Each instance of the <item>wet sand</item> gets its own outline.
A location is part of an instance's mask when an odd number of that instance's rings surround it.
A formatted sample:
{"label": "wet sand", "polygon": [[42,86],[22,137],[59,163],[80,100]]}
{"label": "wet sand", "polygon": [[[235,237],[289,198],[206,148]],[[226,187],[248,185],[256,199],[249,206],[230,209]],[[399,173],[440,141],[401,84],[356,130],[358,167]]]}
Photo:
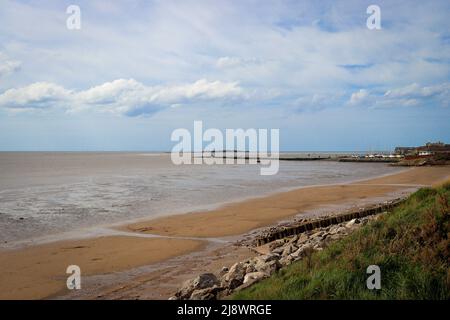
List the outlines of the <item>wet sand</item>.
{"label": "wet sand", "polygon": [[68,276],[65,271],[69,265],[79,265],[82,277],[95,274],[112,273],[154,263],[163,260],[182,254],[201,249],[204,243],[197,241],[166,239],[155,239],[115,236],[117,237],[103,237],[92,239],[60,242],[32,247],[24,249],[5,252],[0,253],[0,299],[40,299],[55,295],[64,295],[69,291],[66,287],[66,280]]}
{"label": "wet sand", "polygon": [[[0,299],[13,299],[22,298],[31,299],[61,296],[67,293],[65,271],[68,265],[75,264],[81,267],[83,275],[91,275],[108,274],[156,263],[178,256],[200,251],[207,244],[200,238],[213,237],[223,237],[242,234],[259,227],[272,225],[278,221],[312,210],[339,204],[357,204],[366,199],[387,197],[405,190],[411,191],[423,185],[433,185],[447,180],[450,175],[450,166],[445,167],[427,167],[415,168],[393,175],[348,184],[310,187],[303,188],[270,196],[227,205],[216,210],[184,214],[135,223],[122,227],[121,230],[171,236],[199,237],[198,241],[192,240],[114,236],[61,242],[36,246],[18,250],[0,252]],[[152,277],[151,286],[146,289],[158,291],[157,284],[164,285],[161,273],[156,272]],[[180,260],[180,264],[185,273],[195,270],[189,263],[185,264]],[[159,295],[147,296],[143,297],[155,298]]]}

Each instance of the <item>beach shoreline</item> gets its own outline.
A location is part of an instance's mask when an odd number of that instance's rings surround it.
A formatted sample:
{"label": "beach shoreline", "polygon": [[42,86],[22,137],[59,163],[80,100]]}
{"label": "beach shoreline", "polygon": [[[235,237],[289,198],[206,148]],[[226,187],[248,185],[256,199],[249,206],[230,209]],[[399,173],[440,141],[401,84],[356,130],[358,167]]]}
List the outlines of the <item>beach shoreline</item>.
{"label": "beach shoreline", "polygon": [[[237,237],[303,213],[328,209],[351,204],[355,205],[367,201],[378,201],[382,199],[397,196],[401,193],[409,194],[421,186],[439,184],[450,177],[450,166],[416,168],[389,175],[343,184],[307,187],[225,205],[216,209],[157,218],[124,225],[117,229],[125,234],[113,236],[101,236],[95,238],[61,241],[33,246],[21,249],[0,251],[0,283],[2,288],[1,299],[37,299],[70,296],[69,290],[65,289],[67,275],[65,272],[68,265],[79,265],[83,275],[89,277],[126,271],[175,259],[183,262],[183,258],[205,249],[212,239],[224,240],[224,245],[216,244],[215,250],[227,247],[226,257],[230,258],[230,254],[234,249],[230,245]],[[165,294],[148,296],[140,296],[140,298],[165,298]],[[146,284],[158,283],[157,272]],[[82,289],[77,298],[91,297],[92,291],[83,296]],[[220,265],[224,260],[217,255],[215,266]],[[145,235],[158,235],[154,239]],[[238,256],[250,254],[244,251]],[[207,254],[201,259],[209,259]],[[184,270],[189,273],[189,265]],[[112,279],[111,287],[116,286]],[[180,281],[174,277],[173,281]]]}

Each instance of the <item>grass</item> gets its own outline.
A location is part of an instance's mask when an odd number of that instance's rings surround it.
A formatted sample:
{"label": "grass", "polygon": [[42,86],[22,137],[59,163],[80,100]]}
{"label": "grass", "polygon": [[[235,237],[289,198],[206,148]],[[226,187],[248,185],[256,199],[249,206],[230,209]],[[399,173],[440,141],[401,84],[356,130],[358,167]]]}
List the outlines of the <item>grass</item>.
{"label": "grass", "polygon": [[[281,270],[271,277],[233,295],[232,299],[403,299],[450,299],[450,242],[449,237],[450,233],[450,182],[438,188],[422,188],[412,195],[399,207],[364,226],[347,237],[332,244],[322,251],[313,253],[309,256]],[[381,270],[381,290],[368,290],[365,282],[369,276],[365,271],[369,265],[378,265]]]}

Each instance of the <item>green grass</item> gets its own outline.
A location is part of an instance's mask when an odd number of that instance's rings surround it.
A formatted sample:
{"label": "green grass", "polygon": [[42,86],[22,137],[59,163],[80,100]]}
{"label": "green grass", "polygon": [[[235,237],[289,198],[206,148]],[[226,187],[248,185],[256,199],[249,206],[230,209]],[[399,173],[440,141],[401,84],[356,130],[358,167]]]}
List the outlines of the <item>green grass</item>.
{"label": "green grass", "polygon": [[[271,277],[233,295],[232,299],[446,299],[450,299],[450,238],[450,182],[439,188],[424,188],[411,195],[407,201],[388,214],[383,215],[345,238],[332,244],[322,251],[313,253],[309,256],[281,270]],[[365,282],[369,276],[366,272],[368,265],[378,265],[381,270],[381,290],[368,290]]]}

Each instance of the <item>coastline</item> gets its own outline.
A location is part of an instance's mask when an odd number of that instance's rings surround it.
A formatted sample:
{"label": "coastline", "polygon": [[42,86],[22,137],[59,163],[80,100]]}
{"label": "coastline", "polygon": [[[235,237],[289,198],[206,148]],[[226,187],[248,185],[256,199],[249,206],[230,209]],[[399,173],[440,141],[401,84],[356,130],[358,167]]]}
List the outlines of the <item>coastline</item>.
{"label": "coastline", "polygon": [[[84,275],[90,276],[113,273],[162,262],[172,258],[187,256],[192,253],[202,251],[208,242],[208,238],[224,238],[242,235],[258,228],[265,227],[303,213],[351,203],[356,204],[364,200],[381,198],[400,192],[410,192],[422,185],[435,185],[447,179],[450,174],[450,167],[427,167],[415,168],[390,175],[344,184],[325,186],[306,187],[263,197],[225,205],[216,209],[158,218],[126,225],[119,228],[130,232],[129,236],[105,236],[89,239],[63,241],[29,247],[23,249],[4,251],[0,252],[0,282],[3,289],[0,298],[16,299],[21,298],[32,299],[54,297],[67,294],[65,270],[68,264],[79,264]],[[192,237],[196,240],[132,237],[132,232],[140,234],[153,234],[172,237]]]}

